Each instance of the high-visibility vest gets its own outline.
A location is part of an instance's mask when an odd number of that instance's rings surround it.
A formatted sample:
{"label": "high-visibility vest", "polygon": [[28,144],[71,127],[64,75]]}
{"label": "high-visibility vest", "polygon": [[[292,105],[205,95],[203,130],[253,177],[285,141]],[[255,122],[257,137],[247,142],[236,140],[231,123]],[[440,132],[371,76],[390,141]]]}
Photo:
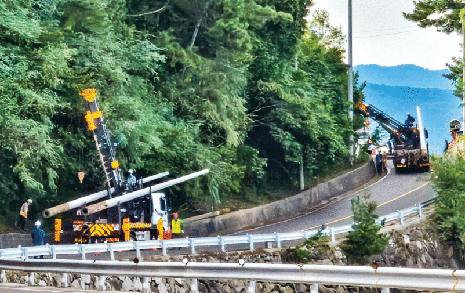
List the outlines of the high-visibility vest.
{"label": "high-visibility vest", "polygon": [[173,219],[172,222],[172,233],[179,233],[177,234],[181,233],[181,221],[178,219]]}
{"label": "high-visibility vest", "polygon": [[160,218],[158,221],[157,226],[158,234],[158,238],[159,240],[163,240],[163,235],[164,237],[163,233],[164,231],[163,220]]}
{"label": "high-visibility vest", "polygon": [[28,210],[28,206],[29,206],[27,202],[25,202],[21,207],[20,212],[19,214],[25,218],[27,219]]}

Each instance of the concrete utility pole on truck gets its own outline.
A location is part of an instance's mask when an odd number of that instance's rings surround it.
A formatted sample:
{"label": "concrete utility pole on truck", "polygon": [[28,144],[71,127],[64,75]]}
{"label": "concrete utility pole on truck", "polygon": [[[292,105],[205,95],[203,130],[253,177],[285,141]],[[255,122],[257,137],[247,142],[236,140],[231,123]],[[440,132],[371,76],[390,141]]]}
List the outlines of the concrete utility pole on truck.
{"label": "concrete utility pole on truck", "polygon": [[[171,238],[171,229],[169,221],[169,202],[165,194],[159,191],[165,188],[172,186],[208,173],[207,169],[151,186],[145,188],[144,184],[168,175],[168,172],[162,173],[138,180],[136,184],[130,184],[122,180],[119,164],[116,158],[115,145],[112,144],[110,134],[106,127],[103,113],[99,109],[96,99],[97,93],[95,89],[86,89],[79,93],[88,103],[89,109],[85,116],[89,130],[92,132],[104,174],[106,190],[73,200],[45,210],[42,215],[47,218],[74,209],[79,209],[72,226],[72,231],[63,231],[63,226],[60,219],[55,219],[55,243],[64,241],[62,234],[66,234],[73,242],[80,243],[125,241],[134,240],[167,239]],[[163,228],[161,229],[159,222],[163,224]],[[163,234],[159,235],[162,230]]]}

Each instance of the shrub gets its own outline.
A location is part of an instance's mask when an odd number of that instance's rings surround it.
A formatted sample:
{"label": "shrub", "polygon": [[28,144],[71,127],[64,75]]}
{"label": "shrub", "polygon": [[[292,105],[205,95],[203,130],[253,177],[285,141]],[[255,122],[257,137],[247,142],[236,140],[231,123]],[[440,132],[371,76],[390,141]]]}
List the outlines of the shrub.
{"label": "shrub", "polygon": [[332,251],[329,245],[330,241],[330,237],[322,234],[321,229],[317,234],[310,237],[306,239],[300,244],[293,248],[287,250],[283,257],[285,262],[302,263],[308,263],[312,261],[325,259],[329,257]]}
{"label": "shrub", "polygon": [[378,216],[374,214],[376,207],[376,203],[372,202],[369,203],[361,201],[358,196],[351,200],[351,207],[354,214],[354,222],[353,226],[354,231],[350,231],[346,239],[340,245],[341,250],[346,254],[349,263],[366,264],[370,256],[380,253],[388,243],[388,235],[383,233],[379,233],[381,228],[384,223],[380,224],[376,223]]}

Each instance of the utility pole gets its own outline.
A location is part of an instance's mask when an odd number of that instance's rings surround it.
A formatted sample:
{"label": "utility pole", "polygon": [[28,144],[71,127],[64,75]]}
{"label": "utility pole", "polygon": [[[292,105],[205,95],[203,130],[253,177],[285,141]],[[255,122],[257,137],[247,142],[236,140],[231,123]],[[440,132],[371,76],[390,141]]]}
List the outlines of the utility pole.
{"label": "utility pole", "polygon": [[463,113],[462,127],[461,125],[462,131],[462,135],[464,135],[465,137],[465,32],[464,28],[465,26],[464,24],[465,8],[460,9],[460,15],[462,26],[463,43],[462,44],[463,57],[462,64],[463,69],[462,74],[462,87],[463,91],[462,96],[462,104]]}
{"label": "utility pole", "polygon": [[351,166],[354,162],[354,147],[353,126],[353,85],[352,62],[352,0],[348,0],[348,88],[349,110],[349,119],[351,127],[351,132],[349,140],[349,155]]}

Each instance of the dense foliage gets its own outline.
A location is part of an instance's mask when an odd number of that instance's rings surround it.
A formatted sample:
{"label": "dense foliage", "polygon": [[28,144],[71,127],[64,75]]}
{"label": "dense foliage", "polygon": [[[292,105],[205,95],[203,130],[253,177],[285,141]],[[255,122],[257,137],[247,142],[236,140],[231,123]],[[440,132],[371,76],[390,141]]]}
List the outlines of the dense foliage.
{"label": "dense foliage", "polygon": [[370,202],[368,203],[363,201],[362,202],[358,196],[351,200],[351,207],[354,214],[354,218],[353,231],[350,231],[346,239],[340,245],[342,251],[346,254],[348,262],[362,265],[367,264],[369,257],[377,254],[383,251],[383,250],[388,243],[389,236],[383,233],[379,233],[383,223],[379,225],[376,221],[378,216],[374,214],[376,207],[376,202]]}
{"label": "dense foliage", "polygon": [[[84,120],[85,103],[77,93],[84,88],[97,88],[100,107],[108,119],[107,125],[118,148],[118,157],[124,174],[131,167],[139,177],[167,171],[177,177],[205,168],[211,169],[207,176],[173,188],[174,205],[178,207],[184,204],[204,210],[221,203],[224,198],[240,198],[248,193],[259,194],[265,184],[278,186],[284,182],[294,188],[298,179],[299,161],[303,158],[306,178],[318,177],[336,165],[347,161],[347,142],[353,129],[348,120],[347,71],[342,61],[342,36],[339,30],[328,25],[328,15],[321,11],[315,15],[313,25],[323,29],[311,30],[304,19],[311,0],[173,0],[169,1],[151,0],[0,0],[0,176],[1,208],[4,215],[17,210],[24,199],[34,198],[38,210],[102,188],[102,175],[93,141]],[[84,171],[86,175],[82,184],[78,182],[77,171]]]}
{"label": "dense foliage", "polygon": [[[445,155],[440,157],[434,157],[432,168],[434,169],[434,175],[432,178],[434,184],[434,188],[437,193],[435,204],[434,219],[435,225],[445,240],[453,244],[457,256],[461,261],[465,261],[465,217],[464,213],[465,203],[465,160],[462,154],[457,156],[450,152]],[[459,153],[463,154],[463,148]]]}

